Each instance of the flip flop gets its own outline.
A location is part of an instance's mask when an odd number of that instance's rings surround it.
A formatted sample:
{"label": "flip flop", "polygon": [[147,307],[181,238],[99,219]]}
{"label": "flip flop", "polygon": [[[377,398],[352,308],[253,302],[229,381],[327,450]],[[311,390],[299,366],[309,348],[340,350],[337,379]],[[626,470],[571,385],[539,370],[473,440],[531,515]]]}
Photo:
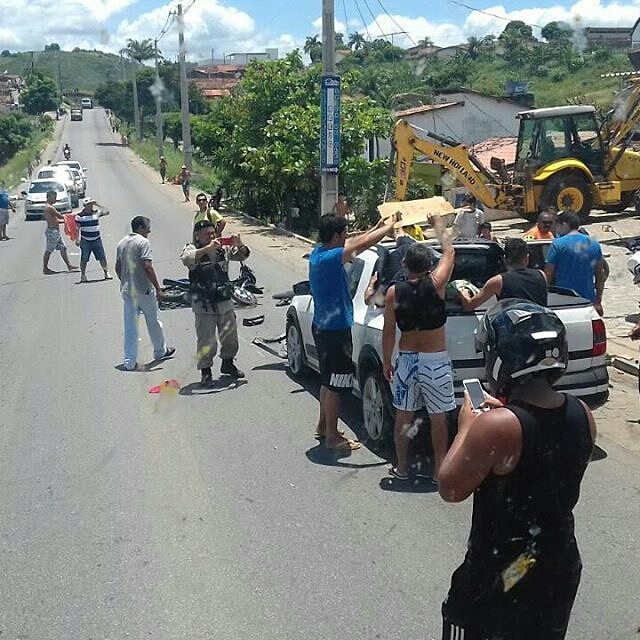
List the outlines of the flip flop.
{"label": "flip flop", "polygon": [[326,449],[334,451],[351,451],[358,450],[361,446],[360,442],[348,439],[346,439],[336,446],[332,447],[327,446]]}
{"label": "flip flop", "polygon": [[409,479],[409,475],[407,474],[403,474],[399,473],[395,467],[391,467],[389,470],[389,474],[394,478],[400,481],[408,481]]}
{"label": "flip flop", "polygon": [[[314,435],[314,438],[318,440],[323,440],[326,438],[326,434],[316,431]],[[340,436],[344,436],[344,431],[342,431],[338,430],[338,433]]]}

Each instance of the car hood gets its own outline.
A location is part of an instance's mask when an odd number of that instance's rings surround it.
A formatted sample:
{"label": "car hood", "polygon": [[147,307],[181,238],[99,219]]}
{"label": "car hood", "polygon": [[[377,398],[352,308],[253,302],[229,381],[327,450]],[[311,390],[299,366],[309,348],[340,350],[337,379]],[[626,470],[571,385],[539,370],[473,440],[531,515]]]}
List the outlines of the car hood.
{"label": "car hood", "polygon": [[[34,203],[46,202],[46,193],[27,193],[26,199]],[[58,201],[67,199],[67,195],[61,192],[58,192]]]}

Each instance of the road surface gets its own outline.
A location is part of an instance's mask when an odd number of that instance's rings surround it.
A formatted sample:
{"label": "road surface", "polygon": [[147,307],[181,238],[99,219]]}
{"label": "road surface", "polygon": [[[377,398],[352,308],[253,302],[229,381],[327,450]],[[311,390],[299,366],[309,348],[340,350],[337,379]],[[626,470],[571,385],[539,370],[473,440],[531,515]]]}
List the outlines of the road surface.
{"label": "road surface", "polygon": [[[0,635],[23,640],[223,639],[228,640],[426,639],[440,637],[440,607],[452,571],[463,557],[471,505],[447,505],[425,485],[408,492],[397,491],[385,478],[385,460],[366,448],[338,461],[326,455],[313,439],[317,407],[313,380],[304,388],[286,376],[281,360],[250,345],[252,337],[281,334],[284,310],[274,306],[269,294],[286,288],[307,269],[298,248],[259,229],[248,230],[244,239],[253,249],[251,262],[266,290],[262,308],[267,317],[264,326],[240,328],[241,348],[238,364],[248,372],[248,383],[198,393],[192,313],[187,309],[161,313],[169,343],[177,347],[176,357],[143,374],[118,371],[122,356],[121,304],[116,281],[78,284],[78,274],[41,275],[44,224],[13,216],[9,232],[15,239],[0,245],[2,316],[0,374],[3,384],[0,437],[0,566]],[[639,463],[637,455],[605,439],[606,457],[589,466],[576,516],[584,564],[583,578],[568,637],[575,640],[634,639],[640,622]],[[160,278],[184,275],[177,256],[190,234],[190,211],[179,202],[178,188],[164,185],[110,134],[102,109],[86,110],[84,122],[65,122],[62,138],[88,169],[89,192],[112,211],[101,224],[110,262],[132,215],[143,214],[151,217],[154,260]],[[171,377],[183,385],[176,397],[149,395],[149,387]],[[150,344],[142,332],[141,360],[151,360]],[[345,412],[349,426],[360,427],[353,405]],[[100,269],[92,262],[88,275],[99,279]],[[64,267],[56,254],[50,267]]]}

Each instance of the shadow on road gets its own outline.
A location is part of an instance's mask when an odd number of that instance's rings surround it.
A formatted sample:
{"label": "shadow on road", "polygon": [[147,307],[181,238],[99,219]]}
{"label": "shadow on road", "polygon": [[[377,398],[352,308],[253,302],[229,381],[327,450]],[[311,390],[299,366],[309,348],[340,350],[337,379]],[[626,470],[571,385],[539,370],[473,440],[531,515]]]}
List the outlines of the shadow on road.
{"label": "shadow on road", "polygon": [[360,469],[380,467],[388,464],[386,460],[381,460],[373,462],[364,462],[360,463],[348,462],[343,461],[344,458],[348,458],[354,453],[348,450],[343,450],[327,449],[321,441],[315,446],[305,452],[308,459],[315,464],[326,466],[334,466],[355,469]]}
{"label": "shadow on road", "polygon": [[227,377],[214,380],[210,387],[202,387],[199,382],[190,383],[182,387],[179,391],[179,395],[184,396],[204,396],[219,393],[225,391],[233,391],[247,384],[247,380],[243,379],[238,380],[228,377]]}
{"label": "shadow on road", "polygon": [[103,278],[96,278],[94,279],[88,279],[85,281],[78,281],[73,284],[79,285],[84,284],[89,284],[101,282],[109,282]]}
{"label": "shadow on road", "polygon": [[143,373],[160,371],[164,368],[158,365],[161,363],[157,361],[152,361],[146,364],[140,365],[135,369],[130,370],[125,368],[124,364],[119,364],[114,367],[116,370],[127,373]]}
{"label": "shadow on road", "polygon": [[595,443],[590,460],[592,462],[599,461],[607,458],[608,456],[607,452]]}
{"label": "shadow on road", "polygon": [[429,493],[438,493],[438,487],[427,479],[412,479],[404,481],[390,476],[381,479],[379,484],[381,489],[385,491],[401,493],[418,493],[422,494]]}

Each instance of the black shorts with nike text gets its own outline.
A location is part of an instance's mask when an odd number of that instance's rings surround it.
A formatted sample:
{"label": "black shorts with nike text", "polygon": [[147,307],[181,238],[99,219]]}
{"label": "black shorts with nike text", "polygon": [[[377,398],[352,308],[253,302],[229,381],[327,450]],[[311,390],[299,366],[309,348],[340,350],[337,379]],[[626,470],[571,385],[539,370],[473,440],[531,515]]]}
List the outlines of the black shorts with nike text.
{"label": "black shorts with nike text", "polygon": [[352,360],[352,337],[350,328],[339,330],[322,330],[313,325],[312,330],[318,355],[321,384],[335,392],[351,391],[353,380],[354,366]]}

